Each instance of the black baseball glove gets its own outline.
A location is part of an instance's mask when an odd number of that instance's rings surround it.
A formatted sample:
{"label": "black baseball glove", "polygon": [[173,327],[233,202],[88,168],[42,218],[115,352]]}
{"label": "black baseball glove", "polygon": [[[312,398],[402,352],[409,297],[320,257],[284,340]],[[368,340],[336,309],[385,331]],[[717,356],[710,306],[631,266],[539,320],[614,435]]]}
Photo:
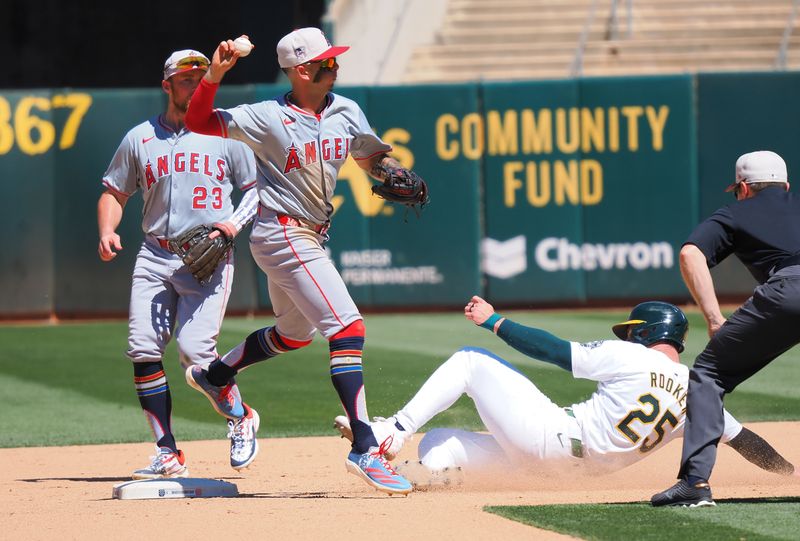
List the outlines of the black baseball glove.
{"label": "black baseball glove", "polygon": [[[189,230],[179,237],[169,242],[170,247],[182,260],[196,279],[203,285],[208,283],[221,260],[225,258],[235,242],[228,235],[224,229],[215,225],[199,225]],[[219,235],[212,239],[208,237],[214,230],[219,231]]]}
{"label": "black baseball glove", "polygon": [[429,202],[428,188],[426,182],[414,172],[404,168],[382,168],[381,174],[384,179],[383,183],[372,185],[372,193],[388,201],[405,205],[416,212]]}

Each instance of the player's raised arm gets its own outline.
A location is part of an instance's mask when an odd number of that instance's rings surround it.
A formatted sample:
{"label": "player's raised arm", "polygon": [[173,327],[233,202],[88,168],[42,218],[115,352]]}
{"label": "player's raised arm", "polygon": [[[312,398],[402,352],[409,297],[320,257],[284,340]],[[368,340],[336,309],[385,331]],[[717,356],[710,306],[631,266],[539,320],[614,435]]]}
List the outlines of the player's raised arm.
{"label": "player's raised arm", "polygon": [[464,308],[465,317],[473,322],[477,325],[482,326],[491,330],[496,334],[499,325],[506,319],[496,314],[493,306],[479,296],[473,296]]}
{"label": "player's raised arm", "polygon": [[209,83],[203,77],[194,93],[188,107],[184,118],[184,122],[187,128],[193,132],[205,135],[224,136],[224,126],[217,115],[213,110],[214,98],[219,85],[215,84]]}
{"label": "player's raised arm", "polygon": [[524,354],[535,359],[551,363],[571,372],[572,366],[571,346],[569,342],[543,330],[518,324],[496,313],[492,305],[478,296],[473,296],[470,301],[465,307],[465,316],[476,324],[493,332],[510,346]]}
{"label": "player's raised arm", "polygon": [[225,74],[234,67],[237,61],[240,56],[240,52],[235,45],[234,40],[230,40],[221,41],[213,55],[211,63],[208,70],[204,76],[203,79],[209,83],[218,85],[222,80]]}
{"label": "player's raised arm", "polygon": [[193,132],[206,135],[225,136],[225,126],[217,113],[213,110],[214,98],[220,83],[227,72],[233,67],[240,56],[240,52],[234,44],[234,40],[221,41],[215,51],[208,69],[201,80],[190,101],[184,120],[186,127]]}

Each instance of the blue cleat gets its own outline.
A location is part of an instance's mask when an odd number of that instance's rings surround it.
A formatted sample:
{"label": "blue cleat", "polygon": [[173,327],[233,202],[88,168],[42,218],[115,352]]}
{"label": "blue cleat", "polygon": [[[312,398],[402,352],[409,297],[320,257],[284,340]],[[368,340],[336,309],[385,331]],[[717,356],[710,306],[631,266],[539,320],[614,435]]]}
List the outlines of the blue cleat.
{"label": "blue cleat", "polygon": [[[389,442],[384,447],[383,456],[388,460],[394,460],[402,448],[405,442],[413,436],[407,432],[399,428],[395,417],[386,418],[380,417],[373,417],[373,422],[370,424],[373,434],[378,442]],[[342,437],[347,439],[352,443],[354,439],[349,419],[345,416],[336,416],[334,419],[334,428],[338,430]]]}
{"label": "blue cleat", "polygon": [[352,450],[345,461],[347,470],[378,490],[390,495],[397,494],[406,495],[412,491],[412,486],[407,479],[398,474],[384,457],[386,442],[379,447],[371,447],[366,453],[360,454]]}
{"label": "blue cleat", "polygon": [[222,387],[215,386],[207,380],[207,371],[200,366],[195,365],[187,368],[185,375],[188,384],[192,387],[206,396],[216,411],[225,418],[236,420],[245,416],[245,411],[241,396],[238,387],[235,383],[230,383]]}

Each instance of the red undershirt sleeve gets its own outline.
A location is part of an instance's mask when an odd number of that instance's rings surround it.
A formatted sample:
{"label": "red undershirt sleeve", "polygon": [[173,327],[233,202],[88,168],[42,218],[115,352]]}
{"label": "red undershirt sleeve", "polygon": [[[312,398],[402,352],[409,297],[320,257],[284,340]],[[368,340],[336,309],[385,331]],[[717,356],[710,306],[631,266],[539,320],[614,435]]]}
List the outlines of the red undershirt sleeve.
{"label": "red undershirt sleeve", "polygon": [[219,86],[219,84],[208,83],[205,79],[201,79],[200,83],[193,95],[184,119],[186,127],[193,132],[200,134],[227,137],[227,132],[219,114],[213,108],[214,97]]}

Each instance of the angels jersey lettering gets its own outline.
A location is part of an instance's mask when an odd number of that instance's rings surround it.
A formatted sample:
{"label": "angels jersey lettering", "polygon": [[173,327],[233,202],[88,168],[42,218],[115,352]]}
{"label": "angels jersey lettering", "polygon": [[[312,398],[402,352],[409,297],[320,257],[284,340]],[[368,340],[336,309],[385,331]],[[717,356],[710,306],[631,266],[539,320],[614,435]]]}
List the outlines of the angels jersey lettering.
{"label": "angels jersey lettering", "polygon": [[308,113],[294,106],[283,96],[255,104],[246,104],[230,109],[216,111],[228,130],[225,136],[243,141],[252,149],[258,159],[257,179],[260,203],[268,209],[319,224],[327,224],[333,211],[331,200],[335,189],[338,172],[350,154],[356,159],[364,159],[379,153],[391,151],[391,147],[375,135],[359,106],[350,99],[331,93],[322,112],[316,115]]}
{"label": "angels jersey lettering", "polygon": [[234,183],[242,190],[250,189],[256,176],[254,159],[249,149],[240,142],[196,134],[185,129],[176,134],[158,115],[130,130],[120,144],[103,178],[103,184],[108,188],[128,196],[142,189],[144,201],[142,229],[146,233],[161,238],[174,238],[197,225],[223,221],[233,214],[231,195]]}

